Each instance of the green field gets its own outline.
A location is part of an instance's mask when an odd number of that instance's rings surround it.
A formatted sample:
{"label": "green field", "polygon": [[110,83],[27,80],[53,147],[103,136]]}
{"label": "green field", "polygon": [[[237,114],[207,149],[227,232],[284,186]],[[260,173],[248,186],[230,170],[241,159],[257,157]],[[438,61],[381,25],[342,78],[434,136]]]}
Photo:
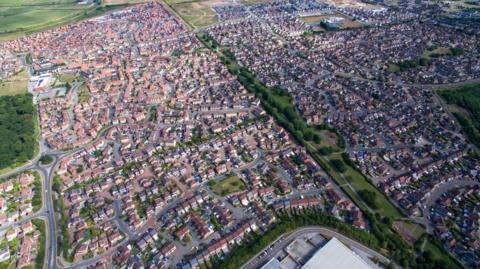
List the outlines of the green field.
{"label": "green field", "polygon": [[216,23],[218,19],[214,10],[210,8],[207,1],[196,1],[174,0],[166,0],[166,2],[185,22],[193,28],[199,28],[207,26]]}
{"label": "green field", "polygon": [[237,176],[231,176],[223,180],[217,182],[213,181],[211,181],[210,186],[213,192],[219,195],[224,196],[234,193],[242,191],[246,189],[246,186],[244,182],[240,180],[241,179]]}
{"label": "green field", "polygon": [[[354,201],[361,209],[363,203],[367,204],[373,211],[385,216],[395,219],[402,217],[402,213],[381,193],[369,182],[368,182],[366,177],[349,165],[345,165],[345,171],[343,172],[336,171],[333,168],[330,174],[340,186]],[[359,192],[363,191],[368,191],[375,194],[376,208],[360,197]],[[333,160],[342,160],[341,153],[334,153],[324,158],[330,161]],[[320,159],[320,156],[316,157]]]}
{"label": "green field", "polygon": [[29,77],[28,72],[24,69],[14,76],[7,79],[1,80],[0,81],[0,96],[12,95],[23,94],[27,92],[27,84]]}
{"label": "green field", "polygon": [[40,31],[99,15],[112,9],[125,6],[127,4],[139,2],[141,0],[105,0],[98,4],[78,5],[75,0],[0,0],[0,40],[8,40],[17,38],[28,33]]}

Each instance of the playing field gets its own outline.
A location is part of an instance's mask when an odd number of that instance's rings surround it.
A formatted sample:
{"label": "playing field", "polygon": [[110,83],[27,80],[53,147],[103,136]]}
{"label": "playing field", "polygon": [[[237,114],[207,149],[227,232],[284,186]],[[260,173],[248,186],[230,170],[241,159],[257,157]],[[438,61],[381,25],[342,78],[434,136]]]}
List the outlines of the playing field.
{"label": "playing field", "polygon": [[27,70],[23,70],[16,75],[8,79],[0,80],[0,96],[10,95],[14,95],[26,93],[27,89],[27,82],[29,78]]}
{"label": "playing field", "polygon": [[166,0],[167,4],[186,22],[193,28],[199,28],[207,26],[215,23],[218,21],[217,16],[213,9],[209,6],[217,2],[213,1],[197,1],[175,0]]}

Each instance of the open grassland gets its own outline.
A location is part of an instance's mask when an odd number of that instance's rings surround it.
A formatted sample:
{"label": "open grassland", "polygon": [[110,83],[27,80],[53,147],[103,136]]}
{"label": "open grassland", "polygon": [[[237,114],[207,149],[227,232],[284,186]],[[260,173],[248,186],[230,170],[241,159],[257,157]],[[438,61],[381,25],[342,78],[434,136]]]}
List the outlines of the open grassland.
{"label": "open grassland", "polygon": [[27,83],[29,78],[28,73],[25,68],[21,71],[16,75],[10,78],[6,79],[0,80],[0,96],[12,95],[23,94],[27,92]]}
{"label": "open grassland", "polygon": [[194,1],[172,0],[166,0],[167,4],[188,24],[193,28],[199,28],[207,26],[216,23],[218,20],[216,13],[214,11],[209,5],[212,1]]}
{"label": "open grassland", "polygon": [[105,0],[98,4],[77,4],[76,0],[17,0],[13,1],[9,0],[0,0],[0,41],[15,39],[29,33],[41,31],[74,22],[84,19],[100,15],[110,10],[139,2],[143,2],[143,0]]}
{"label": "open grassland", "polygon": [[[402,216],[398,209],[379,191],[375,188],[373,184],[369,182],[367,178],[351,166],[346,164],[344,164],[343,168],[334,167],[332,175],[335,180],[350,197],[358,204],[362,204],[362,200],[375,212],[380,213],[381,215],[396,219]],[[334,160],[345,163],[340,153],[334,153],[326,157],[330,162]],[[362,193],[368,193],[370,198],[369,200],[367,196],[358,195]]]}
{"label": "open grassland", "polygon": [[425,232],[425,228],[424,228],[420,225],[416,223],[408,221],[395,221],[393,225],[395,230],[401,235],[404,240],[412,244],[416,242]]}
{"label": "open grassland", "polygon": [[242,182],[238,176],[232,176],[218,182],[212,181],[211,186],[212,191],[217,194],[223,196],[242,191],[246,189],[246,186],[244,182]]}

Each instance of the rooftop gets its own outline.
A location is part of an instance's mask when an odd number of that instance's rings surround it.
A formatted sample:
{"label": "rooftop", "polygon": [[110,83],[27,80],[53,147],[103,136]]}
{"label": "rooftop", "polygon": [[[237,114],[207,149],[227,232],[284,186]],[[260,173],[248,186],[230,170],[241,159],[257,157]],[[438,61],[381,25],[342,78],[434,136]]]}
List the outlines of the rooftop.
{"label": "rooftop", "polygon": [[334,237],[323,247],[317,251],[314,255],[301,269],[308,269],[312,268],[319,269],[328,269],[332,268],[339,269],[349,269],[353,268],[360,269],[370,269],[371,267],[356,254]]}

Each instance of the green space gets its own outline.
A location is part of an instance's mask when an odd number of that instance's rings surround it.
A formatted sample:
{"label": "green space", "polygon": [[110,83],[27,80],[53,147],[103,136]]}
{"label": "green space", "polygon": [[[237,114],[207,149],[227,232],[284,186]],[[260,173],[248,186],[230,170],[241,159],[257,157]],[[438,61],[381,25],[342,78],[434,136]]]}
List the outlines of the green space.
{"label": "green space", "polygon": [[430,63],[430,59],[423,57],[418,58],[409,60],[405,60],[394,63],[388,63],[388,67],[387,70],[394,73],[395,72],[404,71],[422,66],[428,66]]}
{"label": "green space", "polygon": [[415,68],[420,67],[429,66],[432,58],[437,58],[449,56],[457,56],[461,55],[465,52],[462,48],[454,47],[449,48],[447,47],[441,47],[437,45],[432,45],[424,51],[421,56],[413,59],[409,59],[397,62],[392,62],[387,64],[387,71],[393,73],[404,71]]}
{"label": "green space", "polygon": [[19,72],[11,77],[7,79],[0,80],[0,96],[13,95],[23,94],[27,92],[27,85],[29,78],[28,72],[25,68]]}
{"label": "green space", "polygon": [[33,218],[32,223],[36,228],[36,229],[40,231],[40,235],[38,239],[37,253],[37,257],[35,258],[34,267],[36,269],[41,269],[44,267],[45,253],[46,232],[45,225],[46,227],[44,220],[40,219],[34,219]]}
{"label": "green space", "polygon": [[461,264],[451,255],[444,250],[441,243],[438,239],[431,235],[423,234],[415,244],[414,248],[419,252],[423,254],[420,259],[431,259],[440,260],[444,263],[447,268],[453,268],[458,269],[463,268]]}
{"label": "green space", "polygon": [[57,242],[58,246],[57,251],[57,255],[62,255],[65,260],[72,262],[73,260],[73,255],[70,255],[70,252],[69,252],[71,245],[70,239],[68,231],[68,217],[66,213],[66,209],[63,202],[63,198],[61,194],[61,180],[59,176],[55,174],[53,182],[52,190],[56,192],[59,196],[59,198],[53,200],[54,204],[55,212],[60,212],[60,219],[57,220],[56,224],[59,231],[57,235]]}
{"label": "green space", "polygon": [[84,82],[78,89],[77,96],[78,94],[78,99],[79,103],[81,103],[88,102],[88,101],[91,97],[90,91],[89,91],[87,86]]}
{"label": "green space", "polygon": [[413,239],[413,241],[417,241],[424,233],[425,235],[425,229],[423,226],[412,221],[407,219],[408,220],[396,221],[395,223],[398,228],[397,230],[402,236],[402,237],[408,241],[409,239]]}
{"label": "green space", "polygon": [[35,189],[34,195],[32,199],[32,203],[33,211],[36,212],[42,207],[42,180],[40,174],[35,170],[33,170],[34,180],[33,185],[34,183],[34,191]]}
{"label": "green space", "polygon": [[119,8],[128,5],[131,1],[125,0],[109,1],[95,0],[93,4],[78,4],[76,0],[17,0],[13,1],[9,0],[0,0],[0,40],[7,40],[14,39],[26,34],[46,30],[55,27],[82,20],[88,18],[100,15],[113,9]]}
{"label": "green space", "polygon": [[61,73],[63,74],[58,75],[54,85],[54,87],[66,87],[68,91],[71,87],[72,83],[77,82],[83,82],[86,80],[82,77],[78,76],[74,74],[65,73]]}
{"label": "green space", "polygon": [[480,147],[480,83],[476,83],[455,88],[438,90],[438,94],[445,100],[453,114],[461,125],[469,140],[478,147]]}
{"label": "green space", "polygon": [[24,95],[6,96],[0,96],[0,139],[3,143],[0,143],[0,169],[4,169],[10,167],[22,164],[33,158],[36,150],[38,148],[36,138],[36,113],[32,101],[32,97],[29,93]]}
{"label": "green space", "polygon": [[423,53],[423,57],[426,58],[435,58],[447,56],[458,56],[463,54],[464,53],[464,49],[454,47],[450,48],[436,45],[432,45],[431,47],[427,48],[427,50]]}
{"label": "green space", "polygon": [[325,157],[332,161],[340,162],[340,161],[344,163],[344,170],[342,171],[337,170],[332,173],[335,180],[344,187],[341,188],[348,193],[357,204],[362,204],[362,201],[366,203],[368,207],[372,209],[374,212],[379,213],[384,216],[396,219],[403,216],[401,212],[371,183],[369,179],[356,169],[356,165],[350,160],[346,154],[334,153],[329,156]]}
{"label": "green space", "polygon": [[193,1],[171,0],[167,0],[166,3],[192,28],[199,28],[207,26],[216,23],[218,20],[217,16],[215,12],[209,5],[208,1]]}
{"label": "green space", "polygon": [[246,185],[238,176],[234,175],[222,180],[218,181],[212,180],[209,183],[210,187],[214,193],[218,194],[216,195],[226,196],[230,194],[235,193],[246,190]]}
{"label": "green space", "polygon": [[54,159],[53,158],[51,155],[42,155],[39,160],[42,165],[48,165],[52,163]]}

